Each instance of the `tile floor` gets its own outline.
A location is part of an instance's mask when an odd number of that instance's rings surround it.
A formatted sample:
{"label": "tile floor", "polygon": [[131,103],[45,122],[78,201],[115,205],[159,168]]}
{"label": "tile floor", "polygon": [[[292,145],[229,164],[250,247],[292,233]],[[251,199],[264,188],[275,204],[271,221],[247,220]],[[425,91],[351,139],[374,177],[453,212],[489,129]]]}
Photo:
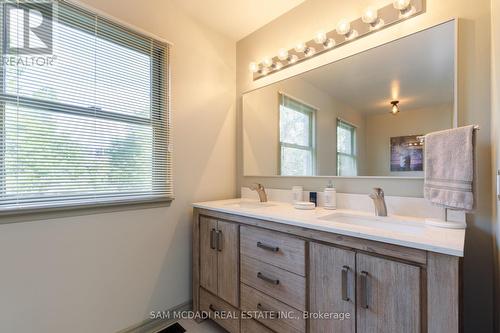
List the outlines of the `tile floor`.
{"label": "tile floor", "polygon": [[199,324],[197,323],[193,320],[180,320],[179,323],[185,330],[186,328],[186,333],[226,333],[226,331],[212,321],[210,320],[206,320]]}

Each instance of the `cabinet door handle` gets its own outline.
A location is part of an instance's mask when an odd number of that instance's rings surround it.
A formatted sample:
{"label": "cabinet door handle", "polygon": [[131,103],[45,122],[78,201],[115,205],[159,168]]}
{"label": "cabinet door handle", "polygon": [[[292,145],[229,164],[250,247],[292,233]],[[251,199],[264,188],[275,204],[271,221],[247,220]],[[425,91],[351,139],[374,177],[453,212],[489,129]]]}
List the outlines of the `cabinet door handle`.
{"label": "cabinet door handle", "polygon": [[268,277],[264,275],[260,272],[257,273],[257,278],[261,279],[267,282],[277,285],[279,284],[279,280],[277,279],[273,279]]}
{"label": "cabinet door handle", "polygon": [[216,232],[217,236],[217,249],[219,252],[222,251],[223,247],[222,231],[219,230]]}
{"label": "cabinet door handle", "polygon": [[362,308],[368,309],[368,288],[367,284],[368,276],[368,272],[364,271],[362,271],[360,275],[360,282],[361,286],[360,294],[361,292],[360,299],[360,304]]}
{"label": "cabinet door handle", "polygon": [[280,317],[280,313],[278,311],[270,310],[267,309],[260,303],[257,304],[257,309],[263,312],[269,312],[271,316],[271,319],[279,319]]}
{"label": "cabinet door handle", "polygon": [[213,312],[219,312],[219,310],[217,310],[211,303],[209,306],[209,310]]}
{"label": "cabinet door handle", "polygon": [[348,278],[349,266],[346,265],[342,267],[341,278],[341,286],[342,296],[342,300],[346,301],[350,301],[349,297],[348,296]]}
{"label": "cabinet door handle", "polygon": [[212,249],[216,249],[216,238],[215,240],[216,234],[216,230],[213,228],[210,233],[210,248]]}
{"label": "cabinet door handle", "polygon": [[279,247],[275,247],[270,245],[265,244],[259,241],[258,243],[257,241],[257,247],[265,250],[273,252],[277,252],[279,251]]}

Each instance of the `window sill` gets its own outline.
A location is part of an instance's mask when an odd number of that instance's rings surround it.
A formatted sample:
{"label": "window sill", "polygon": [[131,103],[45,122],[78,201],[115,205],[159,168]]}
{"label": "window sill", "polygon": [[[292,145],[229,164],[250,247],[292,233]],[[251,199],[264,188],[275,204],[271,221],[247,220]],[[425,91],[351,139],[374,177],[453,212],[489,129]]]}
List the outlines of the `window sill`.
{"label": "window sill", "polygon": [[121,200],[112,200],[99,202],[85,203],[78,203],[62,205],[57,205],[41,207],[21,207],[0,211],[0,225],[5,224],[25,222],[30,222],[38,220],[54,219],[68,217],[80,216],[125,211],[130,210],[147,209],[161,207],[169,207],[175,197],[152,197],[148,198],[133,198]]}

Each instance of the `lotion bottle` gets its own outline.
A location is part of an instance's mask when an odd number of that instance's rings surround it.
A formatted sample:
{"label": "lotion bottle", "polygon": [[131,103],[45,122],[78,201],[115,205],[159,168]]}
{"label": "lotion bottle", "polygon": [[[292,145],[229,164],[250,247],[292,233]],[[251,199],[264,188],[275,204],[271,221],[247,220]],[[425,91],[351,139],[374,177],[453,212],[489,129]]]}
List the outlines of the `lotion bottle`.
{"label": "lotion bottle", "polygon": [[328,185],[327,186],[324,191],[324,208],[326,209],[330,209],[334,210],[337,208],[336,201],[336,190],[331,180],[330,180]]}

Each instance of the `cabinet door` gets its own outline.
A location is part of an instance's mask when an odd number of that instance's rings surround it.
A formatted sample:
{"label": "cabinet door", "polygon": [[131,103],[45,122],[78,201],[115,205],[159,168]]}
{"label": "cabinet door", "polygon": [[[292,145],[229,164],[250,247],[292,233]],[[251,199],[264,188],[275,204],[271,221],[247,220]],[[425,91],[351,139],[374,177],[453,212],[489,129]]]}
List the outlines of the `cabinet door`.
{"label": "cabinet door", "polygon": [[357,324],[359,333],[416,333],[421,331],[420,292],[420,268],[415,266],[363,254],[357,254],[356,260],[357,268]]}
{"label": "cabinet door", "polygon": [[217,253],[216,244],[217,220],[205,217],[200,217],[199,226],[200,248],[200,285],[207,290],[217,295]]}
{"label": "cabinet door", "polygon": [[234,306],[239,307],[239,235],[238,224],[228,222],[218,221],[218,240],[217,244],[218,254],[217,262],[218,290],[218,296]]}
{"label": "cabinet door", "polygon": [[350,318],[342,320],[338,319],[310,318],[310,333],[317,333],[331,332],[340,333],[355,333],[355,252],[320,244],[310,243],[310,310],[311,314],[327,313],[350,314]]}

